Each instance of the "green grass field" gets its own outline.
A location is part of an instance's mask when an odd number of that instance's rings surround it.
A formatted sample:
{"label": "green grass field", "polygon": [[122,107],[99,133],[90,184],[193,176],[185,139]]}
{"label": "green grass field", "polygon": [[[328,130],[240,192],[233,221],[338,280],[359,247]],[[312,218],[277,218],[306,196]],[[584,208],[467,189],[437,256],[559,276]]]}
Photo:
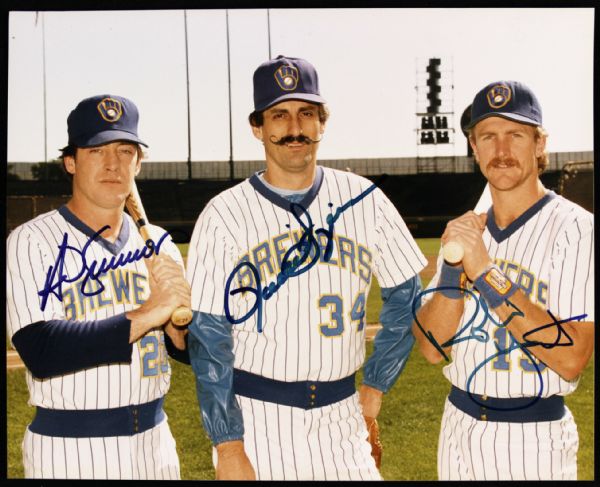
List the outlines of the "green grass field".
{"label": "green grass field", "polygon": [[[415,349],[412,353],[405,369],[394,387],[384,398],[384,404],[379,420],[384,451],[381,473],[386,480],[435,480],[437,443],[443,404],[450,385],[441,374],[442,365],[433,366],[427,363]],[[196,397],[194,376],[190,367],[171,361],[173,371],[170,391],[165,400],[165,406],[171,429],[176,440],[181,466],[182,479],[210,480],[215,478],[211,460],[211,446],[200,424],[200,415]],[[594,356],[582,375],[577,391],[566,398],[566,403],[573,413],[578,426],[580,441],[578,457],[578,476],[580,480],[593,480],[594,462]],[[35,409],[26,405],[28,396],[24,375],[24,369],[7,372],[7,430],[8,478],[22,478],[21,442],[26,427],[32,418]],[[368,322],[376,322],[381,304],[378,287],[375,281],[370,296],[367,317]],[[439,239],[418,239],[418,243],[427,257],[438,255]],[[424,286],[431,277],[425,273],[422,275]],[[367,343],[367,354],[372,352],[372,343]],[[187,253],[187,246],[181,252]]]}

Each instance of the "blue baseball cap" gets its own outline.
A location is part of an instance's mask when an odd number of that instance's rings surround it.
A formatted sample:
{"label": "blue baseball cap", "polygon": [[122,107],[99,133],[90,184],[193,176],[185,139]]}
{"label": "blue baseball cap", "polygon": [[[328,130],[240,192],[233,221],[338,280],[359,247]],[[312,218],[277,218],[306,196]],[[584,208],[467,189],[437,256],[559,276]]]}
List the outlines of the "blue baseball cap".
{"label": "blue baseball cap", "polygon": [[68,131],[68,144],[83,148],[101,145],[120,140],[134,142],[148,147],[146,143],[140,140],[137,134],[139,115],[136,105],[130,100],[124,97],[106,94],[94,96],[83,100],[72,110],[67,119]]}
{"label": "blue baseball cap", "polygon": [[521,83],[516,81],[498,81],[489,84],[477,93],[472,104],[471,113],[471,119],[466,128],[470,129],[483,119],[493,116],[497,116],[518,122],[531,125],[542,126],[542,111],[539,102],[534,94],[528,87]]}
{"label": "blue baseball cap", "polygon": [[254,94],[254,103],[255,111],[262,111],[284,100],[304,100],[319,104],[326,104],[325,100],[320,96],[318,78],[315,68],[306,60],[299,58],[287,57],[280,55],[273,59],[262,63],[255,71],[253,76]]}

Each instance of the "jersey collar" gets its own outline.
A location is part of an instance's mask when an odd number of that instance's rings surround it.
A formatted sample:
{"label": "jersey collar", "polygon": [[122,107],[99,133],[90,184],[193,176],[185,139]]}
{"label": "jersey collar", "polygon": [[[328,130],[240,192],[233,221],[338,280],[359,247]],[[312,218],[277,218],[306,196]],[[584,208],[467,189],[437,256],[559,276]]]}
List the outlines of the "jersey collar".
{"label": "jersey collar", "polygon": [[[128,219],[124,216],[123,221],[119,235],[115,242],[112,243],[101,236],[96,236],[95,241],[114,255],[117,255],[122,250],[129,238],[130,230]],[[76,216],[65,204],[58,209],[58,211],[67,222],[89,237],[92,238],[96,232],[93,230]]]}
{"label": "jersey collar", "polygon": [[[273,191],[264,185],[258,176],[259,172],[249,178],[249,181],[256,191],[275,205],[287,211],[290,211],[291,202],[277,193]],[[307,209],[317,196],[323,181],[323,175],[324,173],[322,167],[318,166],[316,168],[316,175],[313,184],[304,197],[298,204]]]}
{"label": "jersey collar", "polygon": [[524,225],[549,202],[557,195],[552,191],[548,191],[542,198],[535,203],[504,229],[500,229],[496,224],[493,211],[493,206],[488,209],[487,216],[487,221],[486,226],[491,235],[497,243],[500,243],[508,238]]}

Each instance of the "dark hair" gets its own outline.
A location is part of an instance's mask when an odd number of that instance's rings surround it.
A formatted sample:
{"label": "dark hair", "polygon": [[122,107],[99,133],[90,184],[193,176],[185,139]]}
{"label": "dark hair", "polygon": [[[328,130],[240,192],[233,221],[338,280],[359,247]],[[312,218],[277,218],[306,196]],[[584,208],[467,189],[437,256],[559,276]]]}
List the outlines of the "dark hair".
{"label": "dark hair", "polygon": [[[249,115],[248,119],[251,126],[256,127],[261,127],[264,123],[264,112],[268,109],[261,111],[254,111]],[[318,114],[320,123],[325,123],[328,119],[330,114],[329,110],[326,105],[322,104],[317,104],[318,108]]]}
{"label": "dark hair", "polygon": [[60,149],[61,154],[58,159],[61,159],[62,163],[61,167],[68,178],[72,181],[73,175],[67,171],[65,164],[65,157],[75,157],[77,149],[77,147],[73,145],[68,145]]}

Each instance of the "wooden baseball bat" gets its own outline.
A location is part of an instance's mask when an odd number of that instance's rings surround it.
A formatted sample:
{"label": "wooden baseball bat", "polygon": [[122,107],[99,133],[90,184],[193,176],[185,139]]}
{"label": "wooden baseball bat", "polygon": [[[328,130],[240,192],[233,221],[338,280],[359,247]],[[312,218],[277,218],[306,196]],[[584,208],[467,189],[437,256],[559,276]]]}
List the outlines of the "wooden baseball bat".
{"label": "wooden baseball bat", "polygon": [[461,244],[455,241],[449,241],[442,247],[443,256],[446,261],[451,264],[456,264],[462,261],[464,254],[464,250]]}
{"label": "wooden baseball bat", "polygon": [[[142,237],[146,241],[151,239],[147,225],[149,224],[135,181],[133,181],[131,193],[126,200],[126,206],[130,214],[134,220]],[[174,325],[182,327],[190,323],[193,315],[191,309],[181,306],[173,311],[171,319]]]}

